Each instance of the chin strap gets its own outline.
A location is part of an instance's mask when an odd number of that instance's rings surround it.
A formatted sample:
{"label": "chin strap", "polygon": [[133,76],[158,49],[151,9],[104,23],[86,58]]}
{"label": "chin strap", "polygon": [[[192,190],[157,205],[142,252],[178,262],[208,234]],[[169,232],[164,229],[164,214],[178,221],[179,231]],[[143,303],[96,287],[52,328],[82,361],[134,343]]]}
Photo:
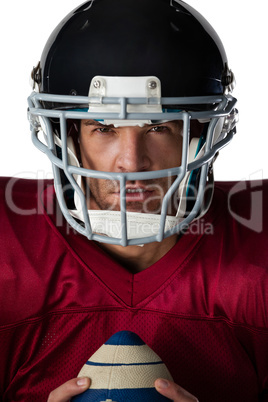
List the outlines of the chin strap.
{"label": "chin strap", "polygon": [[[88,210],[92,232],[114,238],[121,238],[122,236],[121,211],[92,210]],[[160,223],[160,215],[131,212],[127,212],[127,235],[128,239],[144,238],[157,235],[159,233]],[[178,224],[181,220],[175,217],[167,216],[165,224],[165,231],[168,231]],[[73,210],[69,212],[73,215],[72,216],[82,221],[83,221],[82,211],[77,210]]]}

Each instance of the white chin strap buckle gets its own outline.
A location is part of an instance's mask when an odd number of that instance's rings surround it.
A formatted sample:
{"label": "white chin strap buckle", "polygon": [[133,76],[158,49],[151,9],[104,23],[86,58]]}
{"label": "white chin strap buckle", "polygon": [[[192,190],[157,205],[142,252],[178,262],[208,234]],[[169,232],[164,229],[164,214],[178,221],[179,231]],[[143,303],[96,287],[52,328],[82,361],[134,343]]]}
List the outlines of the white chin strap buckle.
{"label": "white chin strap buckle", "polygon": [[[118,77],[96,76],[91,81],[89,92],[89,97],[93,99],[90,102],[88,112],[91,113],[118,113],[118,114],[122,113],[122,100],[125,98],[142,98],[147,99],[147,103],[143,104],[127,104],[126,109],[126,113],[162,113],[162,106],[160,102],[161,96],[161,82],[156,76],[132,77]],[[115,120],[108,120],[104,119],[102,123],[108,125],[112,124],[116,127],[125,126],[138,126],[142,127],[146,124],[152,124],[152,120],[131,120],[123,119],[119,118]],[[117,103],[102,104],[102,97],[116,98],[121,100],[121,104]]]}

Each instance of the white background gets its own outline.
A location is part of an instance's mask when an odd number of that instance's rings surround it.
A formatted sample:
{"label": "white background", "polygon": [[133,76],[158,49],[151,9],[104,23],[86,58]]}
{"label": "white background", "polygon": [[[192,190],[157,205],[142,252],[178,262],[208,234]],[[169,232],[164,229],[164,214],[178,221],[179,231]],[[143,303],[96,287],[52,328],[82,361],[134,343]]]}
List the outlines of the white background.
{"label": "white background", "polygon": [[[215,165],[215,176],[217,180],[236,180],[256,178],[268,178],[268,166],[267,155],[268,141],[267,106],[268,45],[267,6],[265,0],[256,0],[253,5],[251,0],[226,0],[222,2],[212,0],[188,0],[190,4],[205,16],[221,37],[227,53],[230,67],[235,73],[237,84],[234,94],[239,100],[238,104],[240,115],[240,121],[238,127],[238,133],[230,145],[222,151]],[[29,78],[32,67],[36,65],[40,58],[42,50],[50,34],[57,24],[73,9],[82,3],[78,0],[48,0],[44,1],[32,0],[15,0],[2,2],[1,11],[0,37],[1,51],[0,75],[1,85],[0,99],[1,121],[1,133],[0,176],[16,176],[32,178],[51,178],[51,171],[50,162],[31,144],[29,125],[26,115],[27,105],[26,99],[30,92]]]}

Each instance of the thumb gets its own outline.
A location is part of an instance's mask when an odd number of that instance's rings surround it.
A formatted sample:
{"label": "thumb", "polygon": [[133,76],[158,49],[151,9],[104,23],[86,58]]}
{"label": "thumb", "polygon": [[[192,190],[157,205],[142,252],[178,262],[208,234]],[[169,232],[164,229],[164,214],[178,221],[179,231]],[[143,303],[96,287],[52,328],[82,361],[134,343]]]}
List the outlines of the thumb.
{"label": "thumb", "polygon": [[68,381],[57,388],[51,392],[48,398],[48,402],[69,402],[70,398],[75,396],[83,392],[90,387],[90,379],[88,378],[75,378],[73,379]]}
{"label": "thumb", "polygon": [[198,402],[198,399],[181,387],[173,382],[165,379],[157,379],[155,382],[155,387],[158,392],[164,396],[174,401],[175,402]]}

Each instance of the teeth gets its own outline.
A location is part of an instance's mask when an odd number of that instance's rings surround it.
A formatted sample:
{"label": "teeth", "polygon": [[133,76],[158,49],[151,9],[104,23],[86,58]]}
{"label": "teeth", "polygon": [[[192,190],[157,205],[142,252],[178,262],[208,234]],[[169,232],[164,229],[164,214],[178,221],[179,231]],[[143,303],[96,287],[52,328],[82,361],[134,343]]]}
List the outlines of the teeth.
{"label": "teeth", "polygon": [[126,192],[129,193],[141,193],[146,191],[143,189],[127,189]]}

